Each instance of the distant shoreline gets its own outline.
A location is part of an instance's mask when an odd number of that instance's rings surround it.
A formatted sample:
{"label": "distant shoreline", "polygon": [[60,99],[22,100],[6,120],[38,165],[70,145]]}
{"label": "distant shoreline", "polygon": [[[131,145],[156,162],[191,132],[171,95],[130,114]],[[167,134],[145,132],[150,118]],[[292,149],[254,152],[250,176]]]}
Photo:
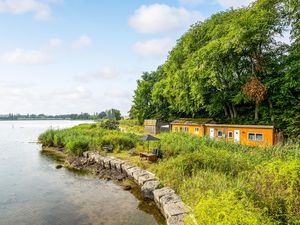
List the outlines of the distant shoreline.
{"label": "distant shoreline", "polygon": [[94,119],[73,119],[57,118],[38,118],[34,119],[30,118],[32,119],[24,118],[20,118],[18,119],[0,119],[0,121],[43,121],[52,120],[50,121],[58,120],[65,121],[63,120],[68,121],[94,121]]}

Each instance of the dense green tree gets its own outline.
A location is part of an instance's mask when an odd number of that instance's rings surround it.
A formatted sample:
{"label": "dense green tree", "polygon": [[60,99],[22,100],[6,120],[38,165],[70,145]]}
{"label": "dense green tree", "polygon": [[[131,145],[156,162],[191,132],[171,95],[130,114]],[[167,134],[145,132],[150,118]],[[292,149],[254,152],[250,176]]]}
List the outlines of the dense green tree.
{"label": "dense green tree", "polygon": [[[299,0],[258,0],[248,7],[230,10],[218,13],[203,22],[196,23],[180,38],[163,66],[159,67],[157,71],[143,74],[142,79],[138,81],[138,86],[135,92],[131,113],[132,117],[137,118],[141,122],[147,118],[160,118],[168,120],[178,117],[211,117],[220,122],[271,124],[286,131],[290,135],[296,136],[300,133],[299,124],[300,94],[299,90],[300,82],[299,78],[300,26],[300,19]],[[279,41],[278,37],[282,36],[291,26],[292,41],[291,45]],[[259,82],[250,83],[251,78]]]}

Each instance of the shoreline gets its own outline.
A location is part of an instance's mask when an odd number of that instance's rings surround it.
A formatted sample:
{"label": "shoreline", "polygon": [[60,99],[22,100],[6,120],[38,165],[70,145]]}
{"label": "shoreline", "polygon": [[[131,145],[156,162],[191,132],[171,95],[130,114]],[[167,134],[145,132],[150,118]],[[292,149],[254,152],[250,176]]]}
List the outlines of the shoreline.
{"label": "shoreline", "polygon": [[117,171],[113,171],[109,169],[107,169],[96,163],[83,157],[73,156],[69,156],[62,151],[58,148],[54,147],[42,147],[40,153],[51,158],[57,163],[56,169],[64,168],[79,175],[91,175],[97,179],[101,179],[106,181],[110,181],[121,187],[125,191],[129,191],[134,197],[140,201],[138,208],[151,215],[156,219],[158,225],[166,225],[166,221],[164,217],[156,206],[154,201],[143,196],[138,185],[132,180]]}
{"label": "shoreline", "polygon": [[122,160],[112,157],[103,156],[96,152],[85,152],[83,157],[73,156],[68,156],[57,148],[43,148],[42,153],[44,150],[47,154],[52,153],[58,162],[63,162],[65,168],[78,171],[85,171],[94,174],[98,179],[112,180],[118,183],[125,190],[129,190],[133,193],[140,195],[147,204],[152,203],[164,218],[167,225],[183,225],[185,216],[187,216],[189,210],[184,204],[179,196],[175,194],[175,191],[167,187],[163,187],[157,179],[154,174],[130,164],[128,161]]}

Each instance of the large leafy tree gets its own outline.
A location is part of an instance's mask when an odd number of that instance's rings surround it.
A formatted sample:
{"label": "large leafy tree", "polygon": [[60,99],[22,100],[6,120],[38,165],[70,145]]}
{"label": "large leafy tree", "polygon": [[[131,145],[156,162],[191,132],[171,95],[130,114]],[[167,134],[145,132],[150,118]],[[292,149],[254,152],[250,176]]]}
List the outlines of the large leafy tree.
{"label": "large leafy tree", "polygon": [[[131,115],[141,120],[153,117],[169,120],[175,117],[204,117],[209,116],[221,121],[230,122],[272,124],[284,129],[294,136],[300,133],[297,128],[300,119],[296,115],[300,108],[299,73],[300,69],[299,60],[300,52],[299,43],[300,13],[298,0],[258,0],[248,7],[217,13],[205,21],[194,24],[178,41],[176,46],[170,53],[166,63],[153,73],[144,74],[138,84],[135,94]],[[277,37],[281,36],[291,25],[293,42],[289,45],[279,41]],[[250,84],[251,78],[259,82]]]}

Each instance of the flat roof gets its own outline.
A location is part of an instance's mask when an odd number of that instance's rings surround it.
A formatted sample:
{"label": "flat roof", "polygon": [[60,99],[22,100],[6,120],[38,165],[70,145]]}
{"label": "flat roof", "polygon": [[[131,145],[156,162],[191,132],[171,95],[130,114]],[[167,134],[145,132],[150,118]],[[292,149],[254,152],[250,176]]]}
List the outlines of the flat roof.
{"label": "flat roof", "polygon": [[229,127],[244,128],[254,128],[269,129],[274,129],[274,126],[258,125],[245,125],[229,124],[205,124],[205,126],[218,127]]}
{"label": "flat roof", "polygon": [[172,124],[176,124],[193,125],[203,125],[210,122],[212,122],[214,121],[210,118],[179,118],[181,119],[177,119],[170,123]]}

